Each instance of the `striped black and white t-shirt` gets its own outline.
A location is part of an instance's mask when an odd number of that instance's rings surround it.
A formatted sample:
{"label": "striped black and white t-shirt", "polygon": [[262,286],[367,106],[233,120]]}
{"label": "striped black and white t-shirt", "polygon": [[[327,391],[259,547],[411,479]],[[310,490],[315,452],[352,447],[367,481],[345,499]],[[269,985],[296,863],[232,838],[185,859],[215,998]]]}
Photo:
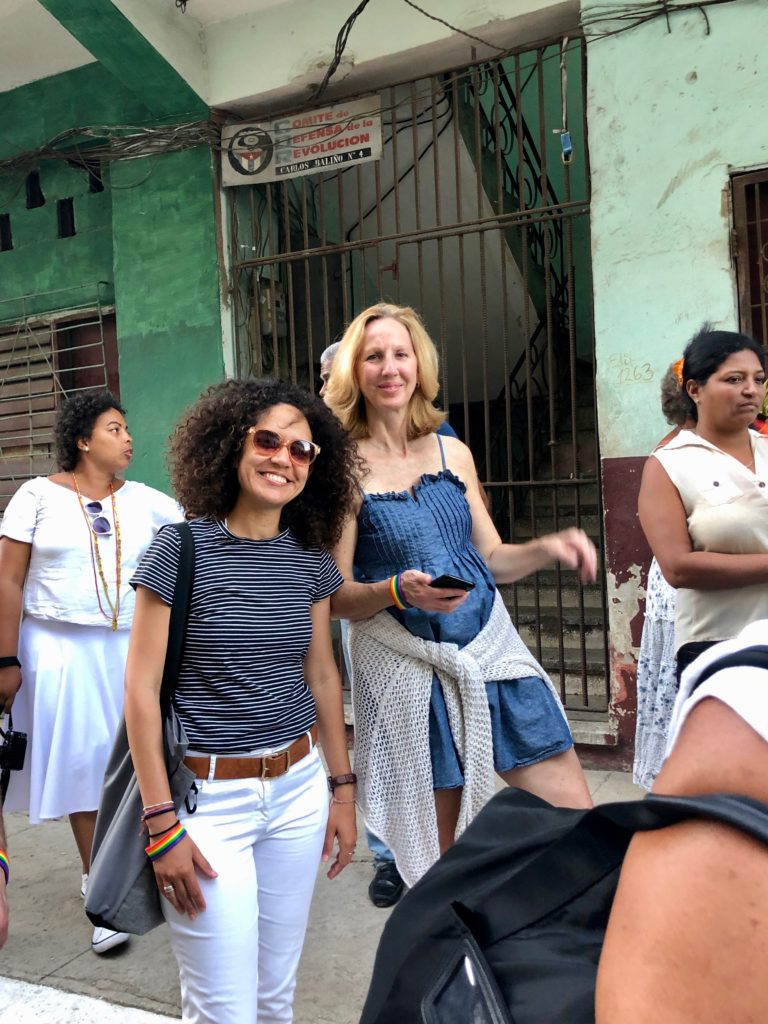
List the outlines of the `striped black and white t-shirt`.
{"label": "striped black and white t-shirt", "polygon": [[[235,537],[222,523],[207,518],[190,522],[195,544],[195,570],[186,640],[174,703],[189,738],[190,749],[204,753],[235,754],[285,745],[306,731],[316,720],[314,701],[304,678],[303,664],[312,636],[310,605],[332,595],[344,581],[327,550],[302,548],[289,529],[268,540],[257,541]],[[181,543],[176,531],[163,529],[151,543],[130,583],[145,586],[157,594],[167,605],[172,603]]]}

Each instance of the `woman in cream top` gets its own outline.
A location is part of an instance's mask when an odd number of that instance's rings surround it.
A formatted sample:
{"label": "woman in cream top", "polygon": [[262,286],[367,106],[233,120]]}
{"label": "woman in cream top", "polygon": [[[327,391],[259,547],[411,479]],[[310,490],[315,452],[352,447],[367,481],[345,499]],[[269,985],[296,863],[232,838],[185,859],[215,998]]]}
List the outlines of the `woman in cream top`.
{"label": "woman in cream top", "polygon": [[748,429],[763,403],[765,392],[764,354],[758,343],[746,335],[710,329],[706,324],[686,347],[683,366],[683,384],[696,425],[655,451],[645,466],[639,499],[639,515],[644,532],[668,582],[678,590],[675,640],[679,672],[709,644],[735,636],[748,623],[768,616],[768,439]]}

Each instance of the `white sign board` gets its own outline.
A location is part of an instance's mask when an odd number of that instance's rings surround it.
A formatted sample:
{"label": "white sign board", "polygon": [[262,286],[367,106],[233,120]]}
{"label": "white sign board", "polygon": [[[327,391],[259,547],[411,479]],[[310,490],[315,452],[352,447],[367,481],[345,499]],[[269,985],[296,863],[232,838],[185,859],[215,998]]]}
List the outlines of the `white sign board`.
{"label": "white sign board", "polygon": [[376,160],[381,157],[382,144],[381,137],[380,99],[372,97],[286,117],[270,122],[242,123],[224,126],[222,133],[222,179],[225,186],[267,182],[326,171],[354,163]]}

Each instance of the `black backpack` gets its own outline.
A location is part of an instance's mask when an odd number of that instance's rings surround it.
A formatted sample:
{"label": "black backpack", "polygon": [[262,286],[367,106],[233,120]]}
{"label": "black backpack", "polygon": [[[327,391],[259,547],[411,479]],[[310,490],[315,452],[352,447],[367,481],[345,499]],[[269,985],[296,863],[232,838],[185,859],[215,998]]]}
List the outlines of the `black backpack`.
{"label": "black backpack", "polygon": [[[660,828],[694,818],[726,823],[768,844],[768,806],[758,801],[725,793],[696,797],[648,796],[642,800],[608,804],[587,811],[557,808],[522,790],[505,789],[490,801],[460,838],[403,899],[386,924],[378,950],[361,1024],[594,1024],[595,976],[624,854],[635,832]],[[698,681],[729,665],[756,665],[768,669],[768,647],[747,649],[717,661]]]}

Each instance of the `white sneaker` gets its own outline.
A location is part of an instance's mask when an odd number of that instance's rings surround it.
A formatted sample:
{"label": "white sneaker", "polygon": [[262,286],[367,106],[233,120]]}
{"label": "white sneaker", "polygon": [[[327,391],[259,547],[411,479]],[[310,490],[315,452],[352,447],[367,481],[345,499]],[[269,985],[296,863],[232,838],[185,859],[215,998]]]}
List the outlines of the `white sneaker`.
{"label": "white sneaker", "polygon": [[88,873],[84,873],[82,876],[80,892],[81,897],[85,900],[87,895],[88,881],[89,877]]}
{"label": "white sneaker", "polygon": [[99,955],[115,947],[128,941],[130,937],[129,934],[101,927],[97,927],[94,929],[91,946],[93,951]]}

